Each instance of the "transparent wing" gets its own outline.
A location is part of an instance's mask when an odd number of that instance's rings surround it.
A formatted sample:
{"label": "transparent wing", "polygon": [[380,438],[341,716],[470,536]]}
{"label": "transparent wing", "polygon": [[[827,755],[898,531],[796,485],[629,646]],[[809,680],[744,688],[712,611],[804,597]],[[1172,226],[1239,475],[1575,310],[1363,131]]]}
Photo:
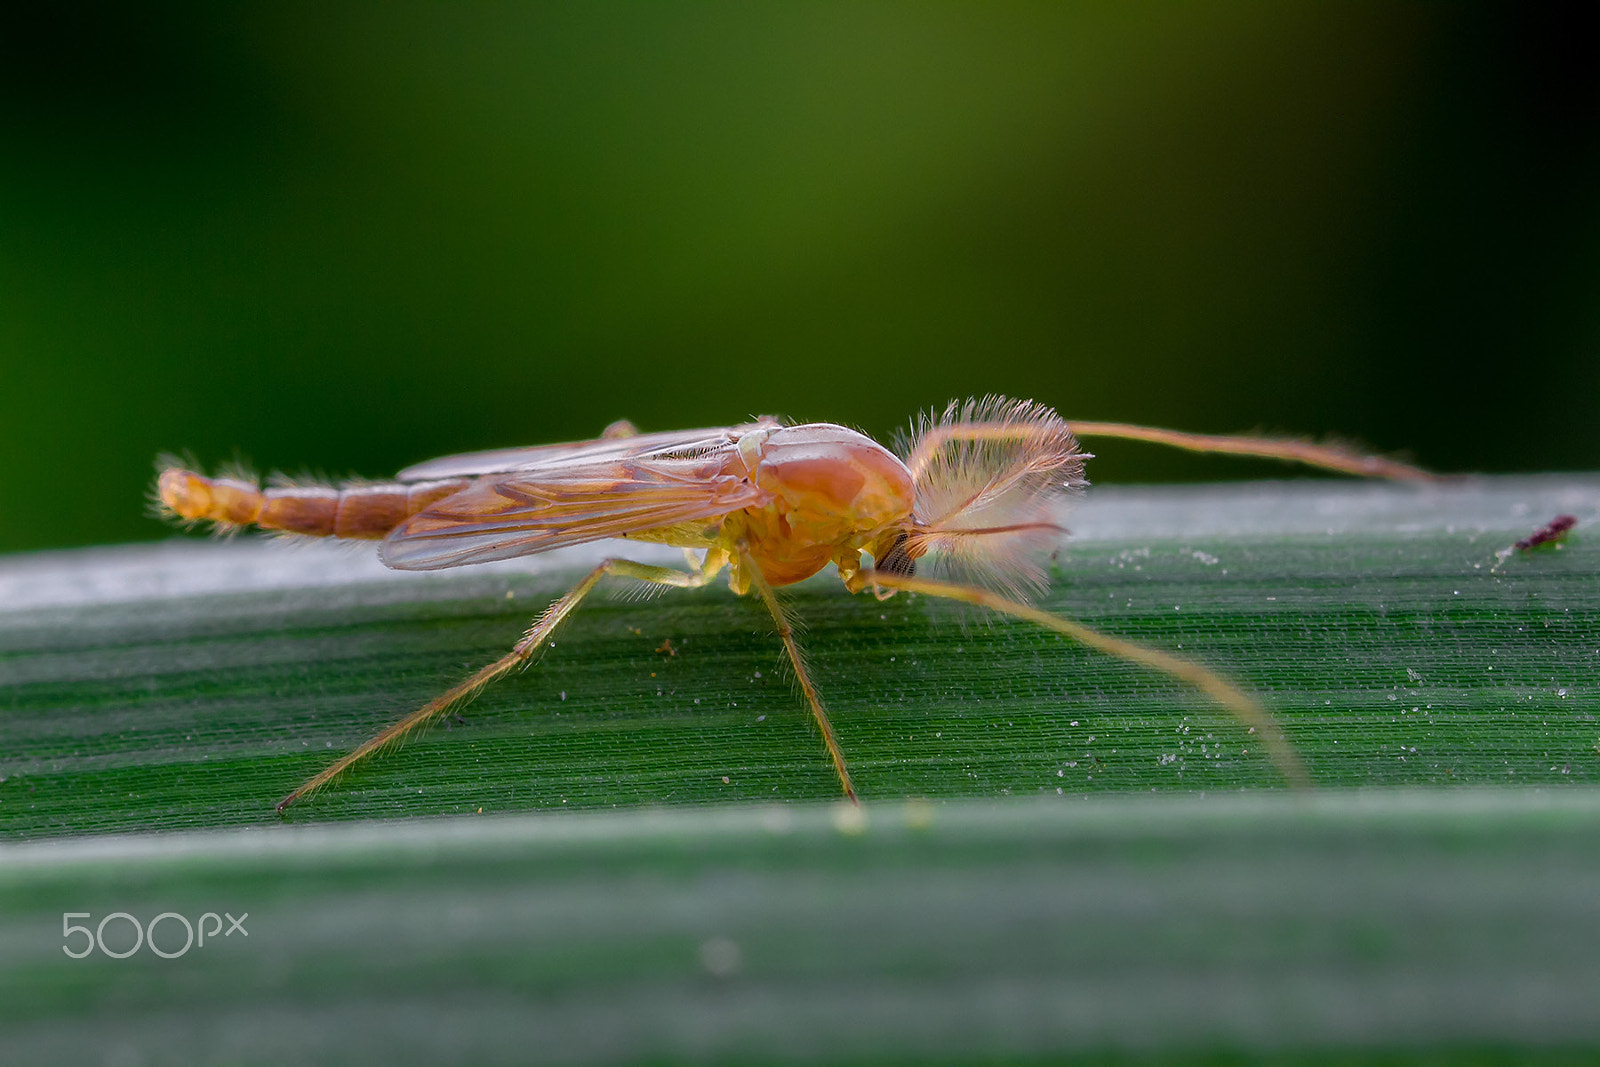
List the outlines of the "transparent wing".
{"label": "transparent wing", "polygon": [[751,430],[778,425],[777,420],[765,419],[741,426],[664,432],[559,444],[481,451],[441,457],[408,467],[395,477],[401,483],[506,473],[554,470],[631,459],[702,455],[721,450]]}
{"label": "transparent wing", "polygon": [[380,558],[390,567],[408,570],[438,569],[538,553],[559,547],[688,522],[712,519],[767,500],[767,495],[745,477],[733,443],[691,456],[656,456],[581,463],[570,458],[542,468],[486,477],[418,513],[393,530],[380,545]]}

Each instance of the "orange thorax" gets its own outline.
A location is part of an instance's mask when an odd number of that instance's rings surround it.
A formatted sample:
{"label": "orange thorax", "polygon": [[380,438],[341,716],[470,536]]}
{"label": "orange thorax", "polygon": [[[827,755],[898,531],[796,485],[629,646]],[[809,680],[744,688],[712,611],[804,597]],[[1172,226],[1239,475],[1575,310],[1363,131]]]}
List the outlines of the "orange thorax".
{"label": "orange thorax", "polygon": [[813,575],[834,559],[851,555],[876,541],[887,530],[908,524],[914,497],[912,477],[900,459],[866,436],[841,426],[823,423],[754,431],[739,440],[739,457],[753,482],[772,497],[767,503],[743,509],[744,537],[750,554],[768,582],[775,586],[795,583]]}

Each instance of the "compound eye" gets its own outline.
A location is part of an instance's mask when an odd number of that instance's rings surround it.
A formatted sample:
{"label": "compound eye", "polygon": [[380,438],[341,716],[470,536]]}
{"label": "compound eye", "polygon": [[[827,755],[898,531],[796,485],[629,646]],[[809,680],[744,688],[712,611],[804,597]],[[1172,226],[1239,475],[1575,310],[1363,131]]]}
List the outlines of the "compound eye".
{"label": "compound eye", "polygon": [[881,572],[909,577],[915,574],[915,561],[907,552],[908,535],[902,531],[880,560],[875,562],[875,569]]}

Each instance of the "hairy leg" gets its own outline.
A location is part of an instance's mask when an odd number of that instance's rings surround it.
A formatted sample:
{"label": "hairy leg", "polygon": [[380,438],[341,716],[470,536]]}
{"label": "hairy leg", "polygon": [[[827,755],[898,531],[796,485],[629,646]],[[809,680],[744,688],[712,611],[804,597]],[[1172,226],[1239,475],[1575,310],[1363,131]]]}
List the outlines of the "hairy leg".
{"label": "hairy leg", "polygon": [[1199,689],[1257,734],[1277,768],[1293,785],[1307,788],[1311,782],[1301,761],[1266,708],[1215,673],[1194,662],[1146,646],[1105,635],[1083,625],[979,587],[873,571],[864,575],[859,584],[926,594],[974,604],[1019,617],[1070,638],[1086,646],[1170,675]]}
{"label": "hairy leg", "polygon": [[1281,460],[1359,476],[1404,480],[1437,480],[1439,476],[1415,466],[1337,445],[1321,445],[1301,440],[1253,435],[1221,435],[1199,434],[1111,422],[1069,421],[1070,428],[1078,437],[1101,436],[1163,444],[1194,452],[1228,454]]}
{"label": "hairy leg", "polygon": [[811,677],[787,616],[770,585],[747,553],[741,553],[741,573],[749,576],[750,583],[762,599],[774,619],[779,635],[821,734],[845,795],[853,803],[859,803],[844,757],[833,728]]}
{"label": "hairy leg", "polygon": [[508,654],[483,668],[464,681],[387,728],[305,782],[275,805],[280,814],[289,806],[321,788],[354,765],[393,744],[475,696],[484,686],[526,662],[604,576],[615,575],[663,585],[686,588],[704,586],[722,567],[722,557],[714,552],[700,571],[691,573],[619,559],[607,559],[587,574],[577,585],[547,608]]}
{"label": "hairy leg", "polygon": [[[1122,423],[1068,420],[1069,429],[1078,437],[1109,437],[1163,444],[1193,452],[1218,453],[1282,460],[1353,475],[1401,480],[1437,480],[1440,476],[1411,465],[1337,445],[1322,445],[1294,439],[1252,435],[1217,435],[1192,433]],[[939,450],[950,442],[1020,440],[1043,432],[1037,426],[989,422],[931,428],[922,438],[905,463],[915,479]]]}

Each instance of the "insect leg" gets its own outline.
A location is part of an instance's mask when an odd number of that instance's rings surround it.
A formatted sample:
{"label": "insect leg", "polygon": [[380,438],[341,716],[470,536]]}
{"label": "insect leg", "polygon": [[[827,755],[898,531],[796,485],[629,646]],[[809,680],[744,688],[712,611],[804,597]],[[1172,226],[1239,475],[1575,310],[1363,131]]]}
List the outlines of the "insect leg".
{"label": "insect leg", "polygon": [[518,666],[525,664],[604,576],[615,575],[668,586],[693,588],[705,585],[723,567],[726,557],[713,551],[698,572],[686,572],[619,559],[608,559],[597,566],[569,591],[547,608],[508,654],[485,667],[411,714],[397,721],[302,784],[275,805],[280,814],[289,806],[319,789],[356,764],[445,714],[453,707],[473,698],[486,685]]}
{"label": "insect leg", "polygon": [[[1253,435],[1208,435],[1121,423],[1069,420],[1068,425],[1075,437],[1103,436],[1162,444],[1194,452],[1228,454],[1282,460],[1353,475],[1415,481],[1437,480],[1440,476],[1411,465],[1336,445],[1320,445],[1300,440]],[[1047,432],[1033,425],[1002,422],[976,422],[931,428],[920,438],[914,451],[905,461],[914,478],[918,476],[943,446],[956,441],[985,441],[1024,440]]]}
{"label": "insect leg", "polygon": [[1276,767],[1294,786],[1309,787],[1311,783],[1303,764],[1265,707],[1215,673],[1194,662],[1146,646],[1105,635],[1083,625],[977,587],[875,571],[865,577],[865,583],[961,601],[1009,614],[1062,634],[1090,648],[1157,670],[1194,686],[1230,712],[1239,721],[1252,729],[1261,739]]}
{"label": "insect leg", "polygon": [[1439,476],[1415,466],[1337,445],[1322,445],[1300,440],[1253,435],[1207,435],[1120,423],[1071,420],[1068,425],[1078,437],[1100,436],[1151,442],[1203,453],[1220,453],[1297,462],[1310,466],[1359,476],[1418,481],[1437,480]]}
{"label": "insect leg", "polygon": [[999,421],[995,422],[969,422],[952,425],[942,425],[930,427],[918,436],[914,449],[904,460],[914,479],[920,478],[935,455],[947,444],[959,441],[1026,441],[1032,439],[1046,439],[1056,432],[1050,427],[1026,422]]}
{"label": "insect leg", "polygon": [[759,594],[774,619],[779,635],[816,722],[845,795],[853,803],[859,803],[844,757],[833,728],[811,677],[789,621],[771,586],[747,553],[741,553],[741,574],[749,576],[750,583]]}

